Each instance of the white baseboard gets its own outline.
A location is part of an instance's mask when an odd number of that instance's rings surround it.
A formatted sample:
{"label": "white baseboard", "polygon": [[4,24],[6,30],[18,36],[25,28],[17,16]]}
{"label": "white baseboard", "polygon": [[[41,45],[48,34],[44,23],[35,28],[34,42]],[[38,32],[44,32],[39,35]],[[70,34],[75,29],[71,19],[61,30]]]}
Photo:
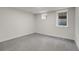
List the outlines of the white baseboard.
{"label": "white baseboard", "polygon": [[[31,32],[33,33],[24,34],[13,37],[8,38],[0,41],[0,42],[4,42],[5,41],[14,39],[20,37],[28,35],[35,33],[36,33],[38,32]],[[63,38],[63,37],[54,36],[41,33],[39,33],[37,34],[41,34],[53,37]],[[63,39],[67,39],[72,40],[74,39],[65,38]]]}
{"label": "white baseboard", "polygon": [[13,37],[8,38],[0,41],[0,42],[4,42],[5,41],[14,39],[20,37],[27,35],[33,34],[34,32],[30,33],[20,35]]}
{"label": "white baseboard", "polygon": [[75,40],[77,48],[79,49],[79,41],[75,38],[77,40]]}
{"label": "white baseboard", "polygon": [[62,37],[54,35],[52,35],[41,33],[37,32],[40,34],[41,34],[53,37],[63,38],[66,39],[73,40],[75,39],[65,38],[67,37]]}

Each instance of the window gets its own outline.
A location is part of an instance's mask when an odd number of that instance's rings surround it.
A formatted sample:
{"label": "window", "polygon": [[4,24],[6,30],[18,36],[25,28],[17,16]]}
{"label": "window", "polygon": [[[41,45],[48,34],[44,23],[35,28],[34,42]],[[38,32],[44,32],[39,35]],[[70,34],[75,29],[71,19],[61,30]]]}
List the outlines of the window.
{"label": "window", "polygon": [[59,27],[68,27],[68,10],[64,10],[60,11],[57,11],[56,15],[57,13],[56,18],[57,16],[56,22],[56,26]]}
{"label": "window", "polygon": [[41,18],[44,20],[48,19],[47,18],[47,14],[46,13],[42,13],[44,14],[41,14]]}

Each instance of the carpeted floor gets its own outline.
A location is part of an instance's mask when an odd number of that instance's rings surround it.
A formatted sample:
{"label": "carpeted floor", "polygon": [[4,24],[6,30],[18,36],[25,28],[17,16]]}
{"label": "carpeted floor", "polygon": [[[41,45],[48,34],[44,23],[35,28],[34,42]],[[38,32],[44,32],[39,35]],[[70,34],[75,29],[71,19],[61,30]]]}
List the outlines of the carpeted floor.
{"label": "carpeted floor", "polygon": [[6,41],[0,43],[0,51],[78,51],[77,47],[74,41],[72,40],[64,39],[53,37],[48,36],[40,34],[35,33],[33,34],[21,37]]}

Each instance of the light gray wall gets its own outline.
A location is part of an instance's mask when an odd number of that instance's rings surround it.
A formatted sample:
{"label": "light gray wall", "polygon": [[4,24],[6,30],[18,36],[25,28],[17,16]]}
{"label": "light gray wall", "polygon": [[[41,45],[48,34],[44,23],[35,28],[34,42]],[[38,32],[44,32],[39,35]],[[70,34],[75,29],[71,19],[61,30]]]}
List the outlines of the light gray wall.
{"label": "light gray wall", "polygon": [[34,25],[35,27],[34,15],[30,13],[21,11],[19,10],[8,8],[0,8],[0,42],[3,41],[7,40],[21,36],[33,33],[35,32],[35,30]]}
{"label": "light gray wall", "polygon": [[76,12],[75,16],[76,15],[75,19],[76,17],[75,21],[76,19],[75,24],[75,29],[76,27],[75,33],[75,37],[78,48],[79,48],[79,7],[77,7],[76,10],[75,14]]}
{"label": "light gray wall", "polygon": [[37,31],[36,32],[43,34],[54,36],[59,37],[71,39],[73,40],[74,36],[74,30],[75,32],[74,28],[75,22],[74,23],[75,17],[75,8],[69,8],[68,11],[68,27],[56,27],[56,11],[48,13],[47,20],[43,20],[41,19],[41,15],[39,14],[36,16],[36,20],[37,24],[36,23]]}
{"label": "light gray wall", "polygon": [[38,33],[49,35],[54,36],[66,38],[73,39],[74,35],[73,32],[74,34],[74,16],[75,12],[73,11],[76,9],[72,8],[69,8],[69,27],[67,28],[62,28],[56,27],[56,12],[54,12],[48,13],[48,15],[47,20],[42,20],[40,16],[40,13],[39,15],[35,15],[30,13],[15,9],[11,8],[0,8],[0,42],[3,41],[11,39],[25,35],[37,32]]}

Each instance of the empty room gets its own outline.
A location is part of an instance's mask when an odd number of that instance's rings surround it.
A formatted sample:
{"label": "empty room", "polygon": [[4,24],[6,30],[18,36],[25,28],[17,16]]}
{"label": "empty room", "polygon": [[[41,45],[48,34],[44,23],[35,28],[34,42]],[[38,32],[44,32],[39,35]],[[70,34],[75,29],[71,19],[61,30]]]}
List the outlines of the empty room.
{"label": "empty room", "polygon": [[78,24],[79,20],[78,20],[79,18],[79,8],[77,7],[0,7],[0,51],[79,51],[79,23]]}

